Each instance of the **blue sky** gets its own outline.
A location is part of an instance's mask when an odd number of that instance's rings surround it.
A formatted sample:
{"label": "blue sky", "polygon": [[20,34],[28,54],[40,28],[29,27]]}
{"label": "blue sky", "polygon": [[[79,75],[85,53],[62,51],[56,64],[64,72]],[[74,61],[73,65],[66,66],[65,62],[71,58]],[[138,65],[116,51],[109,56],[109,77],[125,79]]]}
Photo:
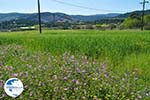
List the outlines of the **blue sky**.
{"label": "blue sky", "polygon": [[[72,15],[78,14],[87,15],[96,14],[113,13],[121,13],[128,12],[136,10],[139,10],[143,7],[138,3],[142,1],[143,0],[58,0],[61,1],[66,2],[72,4],[82,6],[99,9],[105,9],[103,10],[94,10],[84,9],[76,7],[74,7],[67,5],[61,4],[52,0],[41,0],[41,11],[44,12],[61,12],[69,14],[74,14]],[[17,12],[26,13],[30,13],[37,12],[37,0],[0,0],[0,13]],[[148,9],[150,8],[150,4],[147,4],[146,9]],[[105,10],[107,11],[104,11]]]}

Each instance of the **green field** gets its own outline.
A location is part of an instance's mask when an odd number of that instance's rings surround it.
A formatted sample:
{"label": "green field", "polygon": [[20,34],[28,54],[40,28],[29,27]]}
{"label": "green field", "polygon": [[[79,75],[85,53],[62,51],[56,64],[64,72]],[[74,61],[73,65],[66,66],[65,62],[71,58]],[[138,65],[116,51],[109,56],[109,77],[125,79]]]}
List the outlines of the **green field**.
{"label": "green field", "polygon": [[[150,31],[134,31],[130,30],[122,31],[110,31],[88,30],[46,30],[41,34],[35,31],[15,32],[7,32],[9,33],[1,32],[0,35],[0,83],[3,84],[7,79],[12,77],[16,77],[22,80],[24,84],[25,89],[21,96],[16,99],[23,100],[150,100],[150,35]],[[2,88],[0,90],[0,98],[7,100],[11,98],[6,95]],[[0,85],[0,89],[4,86]]]}

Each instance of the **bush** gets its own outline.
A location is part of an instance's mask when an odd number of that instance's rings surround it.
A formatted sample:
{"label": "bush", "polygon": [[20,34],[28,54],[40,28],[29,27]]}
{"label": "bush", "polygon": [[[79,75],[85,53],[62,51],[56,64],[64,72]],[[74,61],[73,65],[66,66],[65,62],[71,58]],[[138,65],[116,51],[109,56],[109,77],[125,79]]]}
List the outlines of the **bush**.
{"label": "bush", "polygon": [[141,26],[141,20],[137,19],[134,18],[134,19],[130,17],[126,19],[121,25],[121,27],[123,27],[125,29],[134,29],[142,27]]}

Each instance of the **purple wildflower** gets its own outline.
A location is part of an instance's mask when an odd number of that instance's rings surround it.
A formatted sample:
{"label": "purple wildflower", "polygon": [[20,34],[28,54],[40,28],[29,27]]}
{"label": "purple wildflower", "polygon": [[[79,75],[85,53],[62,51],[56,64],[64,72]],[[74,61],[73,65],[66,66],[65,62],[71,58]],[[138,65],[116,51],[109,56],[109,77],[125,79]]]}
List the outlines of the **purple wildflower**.
{"label": "purple wildflower", "polygon": [[12,73],[14,74],[11,76],[15,77],[19,75],[17,73]]}
{"label": "purple wildflower", "polygon": [[139,95],[138,98],[141,99],[143,97]]}
{"label": "purple wildflower", "polygon": [[65,77],[62,79],[66,80],[69,78]]}
{"label": "purple wildflower", "polygon": [[104,61],[101,65],[102,68],[105,69],[107,65],[106,64]]}
{"label": "purple wildflower", "polygon": [[32,96],[33,94],[31,91],[29,95]]}
{"label": "purple wildflower", "polygon": [[78,68],[76,70],[79,74],[81,70]]}
{"label": "purple wildflower", "polygon": [[80,84],[79,83],[79,80],[75,80],[76,85]]}

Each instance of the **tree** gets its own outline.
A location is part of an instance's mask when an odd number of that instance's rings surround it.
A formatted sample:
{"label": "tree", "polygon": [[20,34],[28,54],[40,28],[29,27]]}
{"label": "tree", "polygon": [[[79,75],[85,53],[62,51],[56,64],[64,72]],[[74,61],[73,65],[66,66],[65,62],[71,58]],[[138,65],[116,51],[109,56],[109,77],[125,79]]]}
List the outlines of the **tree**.
{"label": "tree", "polygon": [[141,26],[141,20],[139,16],[140,15],[134,14],[132,14],[126,19],[125,20],[121,25],[120,27],[124,28],[125,29],[134,29],[142,27]]}
{"label": "tree", "polygon": [[145,20],[144,23],[145,24],[144,29],[149,30],[150,30],[150,14],[149,14],[145,16],[144,19]]}

